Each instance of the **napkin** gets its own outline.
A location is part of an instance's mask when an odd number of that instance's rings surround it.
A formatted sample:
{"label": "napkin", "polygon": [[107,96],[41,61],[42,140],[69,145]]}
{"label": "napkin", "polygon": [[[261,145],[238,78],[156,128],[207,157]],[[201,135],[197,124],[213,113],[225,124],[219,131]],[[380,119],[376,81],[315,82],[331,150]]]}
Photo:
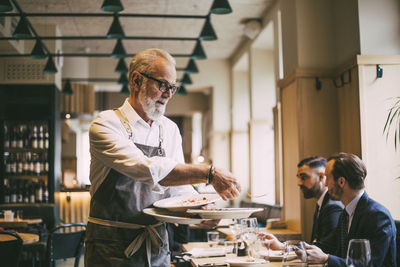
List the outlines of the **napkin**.
{"label": "napkin", "polygon": [[218,247],[214,248],[194,248],[187,252],[190,254],[195,258],[206,257],[210,257],[225,256],[225,248],[223,247]]}

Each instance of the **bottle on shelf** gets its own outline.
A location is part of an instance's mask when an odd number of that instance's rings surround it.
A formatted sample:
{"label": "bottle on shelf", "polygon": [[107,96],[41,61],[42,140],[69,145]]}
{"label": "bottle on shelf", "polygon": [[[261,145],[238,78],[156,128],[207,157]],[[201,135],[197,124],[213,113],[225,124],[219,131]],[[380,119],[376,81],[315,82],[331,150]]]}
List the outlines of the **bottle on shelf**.
{"label": "bottle on shelf", "polygon": [[17,173],[17,163],[15,158],[15,154],[11,153],[10,154],[10,174],[12,175],[16,175]]}
{"label": "bottle on shelf", "polygon": [[44,132],[43,125],[40,125],[39,128],[38,143],[38,148],[43,149],[44,149]]}
{"label": "bottle on shelf", "polygon": [[4,152],[4,159],[5,165],[4,163],[5,167],[5,173],[9,175],[10,173],[11,175],[11,167],[10,154],[8,152]]}
{"label": "bottle on shelf", "polygon": [[17,139],[18,137],[17,128],[18,127],[14,126],[12,132],[10,136],[10,147],[13,148],[17,148]]}
{"label": "bottle on shelf", "polygon": [[34,203],[36,202],[35,195],[35,187],[33,181],[31,184],[30,182],[29,189],[29,203]]}
{"label": "bottle on shelf", "polygon": [[31,147],[36,149],[37,147],[38,149],[38,130],[36,125],[34,125],[33,128],[32,136],[31,141]]}
{"label": "bottle on shelf", "polygon": [[35,197],[36,203],[42,203],[43,201],[42,202],[43,196],[43,188],[42,181],[39,181],[39,183],[37,183],[35,193]]}
{"label": "bottle on shelf", "polygon": [[9,127],[7,123],[4,123],[4,148],[9,148],[10,144],[10,134]]}
{"label": "bottle on shelf", "polygon": [[9,184],[8,179],[5,178],[3,182],[4,186],[4,192],[3,203],[7,204],[10,203],[11,199],[11,190]]}
{"label": "bottle on shelf", "polygon": [[17,173],[18,175],[22,175],[24,172],[24,166],[23,157],[21,153],[16,153],[17,169]]}
{"label": "bottle on shelf", "polygon": [[44,185],[43,192],[43,200],[42,198],[43,203],[49,203],[49,192],[47,184],[47,182],[46,180]]}
{"label": "bottle on shelf", "polygon": [[16,181],[17,185],[17,203],[23,203],[23,185],[21,181]]}
{"label": "bottle on shelf", "polygon": [[29,168],[29,175],[34,175],[35,171],[35,167],[32,154],[31,152],[28,152],[28,156]]}
{"label": "bottle on shelf", "polygon": [[14,183],[11,179],[10,181],[10,203],[17,203],[17,193],[16,186],[15,181]]}
{"label": "bottle on shelf", "polygon": [[34,174],[32,175],[40,176],[41,172],[41,168],[40,159],[37,153],[33,153],[33,154],[32,158],[33,156],[34,168]]}
{"label": "bottle on shelf", "polygon": [[17,127],[17,148],[23,148],[23,140],[24,130],[24,126],[25,125],[21,124]]}
{"label": "bottle on shelf", "polygon": [[46,123],[44,126],[44,147],[45,149],[49,149],[49,133],[48,126]]}
{"label": "bottle on shelf", "polygon": [[28,194],[30,194],[29,189],[30,183],[26,181],[25,183],[24,181],[23,199],[23,203],[27,203],[31,202],[29,200],[30,195]]}
{"label": "bottle on shelf", "polygon": [[26,175],[30,175],[30,165],[29,167],[30,161],[30,152],[27,152],[23,154],[23,164],[24,174]]}

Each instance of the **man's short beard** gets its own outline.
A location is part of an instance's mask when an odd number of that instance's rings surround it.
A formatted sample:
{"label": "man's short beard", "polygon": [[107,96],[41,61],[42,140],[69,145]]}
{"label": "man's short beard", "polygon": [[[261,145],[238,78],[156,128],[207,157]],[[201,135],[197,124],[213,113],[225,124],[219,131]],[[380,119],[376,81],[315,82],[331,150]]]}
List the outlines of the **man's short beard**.
{"label": "man's short beard", "polygon": [[153,100],[147,94],[147,89],[144,85],[140,90],[139,95],[139,102],[140,102],[142,106],[144,111],[149,118],[154,121],[158,120],[165,112],[165,108],[168,100],[164,100],[162,101],[166,103],[165,104],[161,106],[156,106],[156,102],[161,99],[161,98]]}
{"label": "man's short beard", "polygon": [[299,187],[301,188],[305,199],[309,199],[315,197],[318,193],[319,192],[321,187],[320,186],[320,182],[318,182],[311,188],[307,188],[303,186]]}

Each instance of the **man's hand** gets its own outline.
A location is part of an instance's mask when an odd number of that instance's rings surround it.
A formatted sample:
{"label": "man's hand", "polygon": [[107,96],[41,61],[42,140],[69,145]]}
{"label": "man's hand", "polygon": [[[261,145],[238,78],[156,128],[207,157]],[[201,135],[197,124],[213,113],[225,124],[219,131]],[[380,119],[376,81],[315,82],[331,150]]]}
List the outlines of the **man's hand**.
{"label": "man's hand", "polygon": [[314,263],[319,264],[324,263],[328,261],[328,255],[323,252],[319,247],[312,245],[306,244],[306,248],[307,254],[308,263]]}
{"label": "man's hand", "polygon": [[234,178],[233,174],[227,171],[220,169],[215,168],[215,174],[213,179],[211,183],[216,191],[221,197],[224,200],[231,200],[237,197],[239,194],[241,190],[240,186],[236,179]]}
{"label": "man's hand", "polygon": [[259,233],[258,236],[258,238],[265,241],[269,241],[270,249],[275,250],[280,250],[284,249],[284,244],[279,241],[274,235],[266,233]]}

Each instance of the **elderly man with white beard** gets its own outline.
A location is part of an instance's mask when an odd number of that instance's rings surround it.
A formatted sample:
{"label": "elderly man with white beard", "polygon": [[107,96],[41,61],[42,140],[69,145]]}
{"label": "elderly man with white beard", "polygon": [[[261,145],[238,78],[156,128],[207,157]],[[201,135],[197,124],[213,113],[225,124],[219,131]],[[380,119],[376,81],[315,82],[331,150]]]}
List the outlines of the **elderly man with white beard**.
{"label": "elderly man with white beard", "polygon": [[129,81],[130,95],[120,108],[101,112],[94,120],[90,128],[90,141],[91,163],[90,173],[91,187],[91,199],[86,238],[85,255],[85,266],[170,266],[167,231],[164,224],[160,223],[150,216],[141,212],[158,200],[188,192],[194,193],[190,184],[207,183],[212,185],[220,196],[225,200],[237,197],[240,191],[240,187],[235,177],[229,172],[212,166],[184,164],[181,135],[175,123],[164,116],[165,109],[169,99],[177,92],[175,61],[168,52],[158,49],[148,49],[139,53],[132,59],[129,69]]}

